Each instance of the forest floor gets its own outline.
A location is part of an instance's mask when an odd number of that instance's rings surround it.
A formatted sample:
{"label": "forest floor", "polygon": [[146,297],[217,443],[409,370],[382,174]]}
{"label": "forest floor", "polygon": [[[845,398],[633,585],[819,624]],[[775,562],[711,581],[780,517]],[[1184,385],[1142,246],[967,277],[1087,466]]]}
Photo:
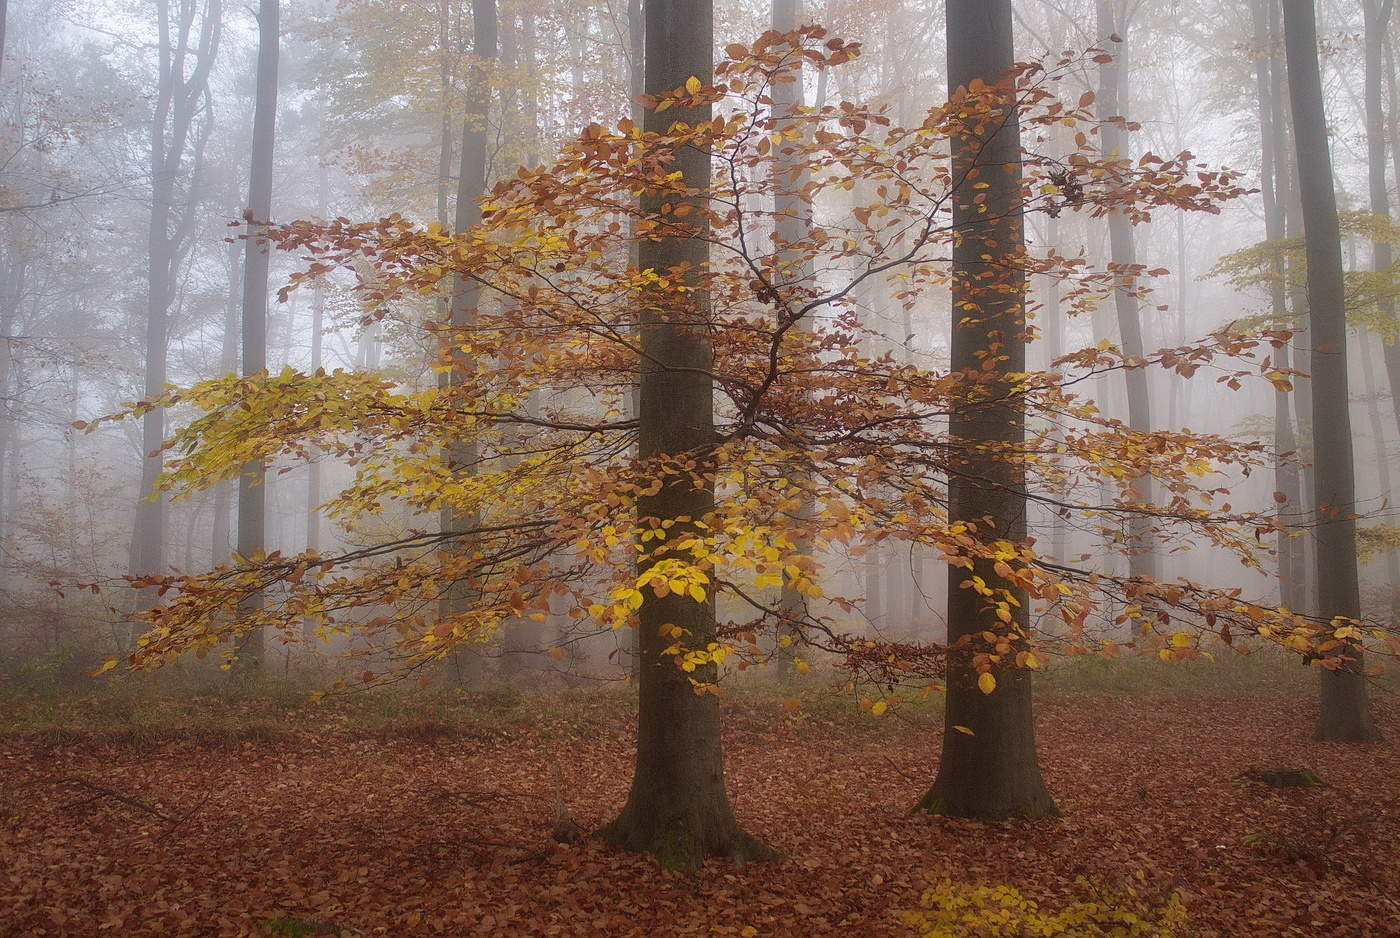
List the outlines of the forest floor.
{"label": "forest floor", "polygon": [[[1144,690],[1053,682],[1041,689],[1037,717],[1044,774],[1065,816],[1054,820],[987,824],[907,813],[937,767],[941,728],[935,704],[908,704],[876,717],[814,691],[790,711],[777,691],[741,694],[726,705],[727,778],[737,813],[745,827],[783,852],[784,860],[744,867],[712,861],[697,875],[674,874],[594,840],[564,847],[549,838],[559,796],[577,821],[591,829],[608,821],[624,799],[631,772],[631,704],[623,690],[386,698],[317,706],[222,696],[163,703],[124,697],[117,720],[110,697],[32,707],[0,698],[0,808],[0,936],[431,935],[468,936],[913,936],[900,918],[933,882],[1009,884],[1050,909],[1129,883],[1150,903],[1179,892],[1196,936],[1400,936],[1400,768],[1400,708],[1394,693],[1376,693],[1375,708],[1388,740],[1367,746],[1312,743],[1313,690],[1295,679],[1244,686],[1154,686]],[[1235,779],[1242,771],[1306,765],[1328,783],[1317,788],[1275,788]]]}

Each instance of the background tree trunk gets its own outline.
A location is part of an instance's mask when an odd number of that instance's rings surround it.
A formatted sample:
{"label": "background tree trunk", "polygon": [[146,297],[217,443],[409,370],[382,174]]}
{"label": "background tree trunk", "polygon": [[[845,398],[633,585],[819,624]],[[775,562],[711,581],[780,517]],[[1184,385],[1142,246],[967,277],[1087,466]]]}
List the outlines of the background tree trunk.
{"label": "background tree trunk", "polygon": [[[1320,614],[1325,621],[1340,617],[1359,619],[1361,613],[1353,512],[1355,508],[1352,439],[1349,403],[1342,252],[1317,52],[1317,41],[1312,0],[1284,0],[1285,47],[1307,259],[1307,288],[1311,322],[1313,411],[1325,418],[1314,424],[1314,489],[1317,512],[1316,569]],[[1361,652],[1351,651],[1337,670],[1321,670],[1321,705],[1315,737],[1322,740],[1353,741],[1376,739],[1378,734],[1370,714]]]}
{"label": "background tree trunk", "polygon": [[[777,263],[774,275],[777,285],[790,289],[793,284],[807,284],[814,278],[811,265],[802,261],[797,252],[786,246],[797,244],[807,238],[810,228],[810,211],[806,203],[794,194],[802,189],[809,176],[800,160],[792,155],[790,146],[779,144],[775,151],[773,167],[779,188],[774,197],[774,233],[777,244]],[[776,654],[777,674],[780,680],[789,681],[793,678],[795,649],[802,633],[801,623],[809,611],[806,598],[785,575],[779,602],[781,619]],[[803,69],[799,63],[794,72],[795,81],[774,84],[771,92],[773,113],[777,119],[798,112],[804,105]],[[772,29],[787,34],[798,28],[800,0],[772,0]],[[805,499],[795,512],[795,522],[805,525],[811,521],[814,509]],[[796,546],[799,553],[805,555],[811,550],[810,539],[800,538]]]}
{"label": "background tree trunk", "polygon": [[[1256,47],[1255,70],[1261,141],[1261,176],[1266,240],[1280,246],[1286,234],[1281,190],[1287,187],[1287,165],[1279,152],[1276,120],[1278,105],[1274,98],[1273,70],[1279,66],[1272,52],[1273,37],[1267,12],[1272,0],[1252,0],[1251,6]],[[1280,511],[1296,521],[1303,507],[1296,452],[1297,444],[1291,409],[1293,392],[1276,391],[1274,397],[1275,486],[1286,498]],[[1281,604],[1294,611],[1304,611],[1307,600],[1306,581],[1300,538],[1283,531],[1277,543],[1277,573],[1279,580]],[[1270,311],[1276,326],[1289,327],[1285,281],[1285,267],[1281,256],[1276,256],[1272,263],[1270,286]],[[1286,344],[1275,354],[1275,361],[1282,369],[1290,366],[1289,349]],[[1261,53],[1266,47],[1271,50],[1268,56]]]}
{"label": "background tree trunk", "polygon": [[[479,200],[486,186],[487,140],[492,71],[498,48],[498,24],[496,0],[473,0],[473,62],[468,75],[466,112],[464,118],[453,231],[460,236],[482,220]],[[465,382],[467,363],[461,359],[460,340],[475,321],[481,294],[479,285],[468,277],[454,276],[449,307],[453,368],[444,375],[448,388]],[[463,644],[453,654],[453,674],[460,684],[479,684],[484,670],[480,648]],[[445,454],[451,472],[463,475],[474,474],[478,460],[476,449],[469,440],[460,437],[450,443]],[[465,584],[457,582],[448,587],[439,603],[439,615],[445,618],[459,616],[468,609],[472,594]],[[444,530],[465,530],[476,526],[476,516],[448,506],[441,511],[441,525]]]}
{"label": "background tree trunk", "polygon": [[[220,0],[210,0],[202,6],[195,0],[182,0],[173,9],[170,0],[157,0],[157,90],[149,137],[152,204],[147,233],[148,259],[145,345],[144,396],[149,400],[166,390],[168,311],[174,295],[175,268],[192,233],[185,217],[193,208],[186,204],[183,214],[175,210],[176,183],[181,173],[200,100],[209,93],[209,77],[220,42],[222,9]],[[161,572],[165,566],[166,499],[154,492],[163,461],[152,454],[160,448],[165,436],[165,411],[159,407],[144,415],[142,427],[142,471],[128,569],[136,576]],[[207,137],[207,132],[195,141],[196,154],[190,172],[197,177],[198,153]]]}
{"label": "background tree trunk", "polygon": [[[242,370],[245,375],[256,375],[266,370],[268,272],[270,247],[266,239],[266,226],[270,219],[277,102],[280,29],[278,0],[260,0],[258,12],[259,36],[251,163],[244,262],[242,331]],[[237,553],[246,560],[265,551],[265,530],[266,472],[262,460],[245,464],[239,478],[237,521]],[[259,666],[265,652],[263,631],[257,628],[245,635],[239,650],[240,661],[248,668]],[[255,592],[241,601],[239,610],[246,614],[262,608],[263,595]]]}
{"label": "background tree trunk", "polygon": [[[1113,55],[1113,60],[1099,67],[1100,86],[1097,98],[1098,115],[1106,121],[1121,116],[1122,72],[1119,59],[1127,32],[1127,23],[1113,0],[1095,0],[1098,39]],[[1129,357],[1141,360],[1144,350],[1139,302],[1126,283],[1119,282],[1113,293],[1121,350]],[[1129,428],[1148,434],[1152,428],[1148,375],[1145,368],[1135,367],[1124,370]],[[1151,541],[1151,520],[1135,513],[1128,520],[1130,553],[1128,560],[1129,576],[1152,577],[1156,575],[1155,555]],[[1138,262],[1132,224],[1127,214],[1116,211],[1108,215],[1111,264],[1118,268],[1120,278],[1130,276],[1126,271]],[[1101,146],[1106,155],[1126,159],[1124,135],[1120,127],[1110,121],[1100,125]],[[1144,476],[1133,480],[1134,501],[1150,505],[1154,497],[1151,477]]]}

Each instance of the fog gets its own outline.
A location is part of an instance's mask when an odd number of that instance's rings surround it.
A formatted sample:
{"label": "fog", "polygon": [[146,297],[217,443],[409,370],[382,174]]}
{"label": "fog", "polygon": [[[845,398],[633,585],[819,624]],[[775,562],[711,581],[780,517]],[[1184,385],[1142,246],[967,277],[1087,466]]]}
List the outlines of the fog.
{"label": "fog", "polygon": [[[82,671],[126,651],[139,628],[129,617],[153,596],[125,587],[126,578],[227,565],[238,546],[238,483],[230,480],[160,504],[148,498],[157,467],[147,419],[91,423],[161,390],[243,372],[246,240],[259,32],[250,6],[206,0],[131,2],[8,0],[0,72],[0,330],[6,342],[0,361],[0,653],[9,667],[48,659]],[[414,223],[454,225],[464,115],[483,92],[489,101],[483,134],[487,186],[543,162],[593,121],[609,128],[635,111],[634,37],[622,3],[501,3],[497,56],[484,89],[472,64],[473,20],[466,3],[283,0],[269,221],[381,218],[396,213]],[[1247,2],[1111,2],[1116,35],[1103,35],[1093,2],[1016,2],[1016,57],[1053,61],[1065,50],[1106,49],[1114,58],[1125,155],[1191,153],[1199,163],[1241,171],[1249,195],[1222,204],[1218,214],[1162,209],[1127,231],[1150,294],[1138,300],[1142,350],[1188,346],[1222,327],[1254,328],[1271,321],[1269,284],[1220,267],[1231,254],[1265,242],[1263,138],[1261,111],[1256,63],[1283,70],[1278,18],[1260,28]],[[265,362],[269,373],[343,370],[378,374],[401,389],[434,387],[434,350],[407,323],[441,318],[443,295],[408,298],[381,320],[344,266],[278,295],[310,263],[304,251],[270,251]],[[804,71],[801,92],[809,106],[856,100],[885,107],[895,125],[914,126],[947,96],[941,6],[827,1],[805,8],[800,19],[862,44],[861,56],[834,69]],[[822,555],[824,592],[856,601],[836,618],[843,628],[900,640],[943,641],[947,580],[935,550],[872,531]],[[1151,431],[1189,430],[1276,447],[1281,405],[1304,481],[1311,470],[1311,410],[1302,376],[1282,406],[1264,380],[1229,389],[1209,367],[1191,376],[1143,368]],[[356,477],[348,460],[309,447],[303,459],[282,454],[266,464],[264,551],[334,555],[385,537],[405,517],[328,518],[317,508]],[[1359,302],[1350,328],[1352,437],[1361,527],[1387,530],[1396,424],[1387,366],[1394,314]],[[1368,209],[1361,4],[1320,4],[1323,78],[1337,197],[1344,214]],[[582,637],[559,596],[544,621],[480,644],[485,670],[615,678],[628,672],[628,628]],[[887,284],[865,284],[857,298],[863,354],[936,370],[948,368],[950,321],[948,299],[932,290],[904,311]],[[1258,538],[1257,568],[1209,544],[1177,538],[1153,545],[1155,574],[1311,609],[1309,596],[1282,593],[1273,538]],[[1098,343],[1122,344],[1111,297],[1071,317],[1050,277],[1030,278],[1037,338],[1027,351],[1030,369]],[[1066,565],[1123,576],[1139,572],[1125,552],[1105,544],[1093,512],[1066,517],[1033,503],[1027,523],[1039,551]],[[1030,252],[1083,258],[1094,269],[1115,263],[1109,219],[1071,212],[1028,216]],[[1247,476],[1225,470],[1204,481],[1225,511],[1273,513],[1279,481],[1271,468]],[[1397,588],[1394,555],[1383,547],[1362,555],[1365,614],[1389,622]],[[764,4],[721,3],[716,10],[717,58],[770,26]],[[279,668],[355,645],[354,636],[301,642],[303,622],[292,622],[266,652]],[[1133,421],[1123,371],[1107,371],[1074,388],[1110,419]],[[1082,58],[1063,80],[1065,98],[1104,89],[1102,68]],[[1359,279],[1373,258],[1360,224],[1343,227],[1347,262]],[[817,223],[834,225],[850,207],[831,195],[814,205]],[[196,416],[184,404],[168,410],[158,440]],[[743,621],[745,602],[722,596],[720,619]],[[540,387],[544,407],[568,392]],[[168,271],[168,286],[153,289],[155,267]]]}

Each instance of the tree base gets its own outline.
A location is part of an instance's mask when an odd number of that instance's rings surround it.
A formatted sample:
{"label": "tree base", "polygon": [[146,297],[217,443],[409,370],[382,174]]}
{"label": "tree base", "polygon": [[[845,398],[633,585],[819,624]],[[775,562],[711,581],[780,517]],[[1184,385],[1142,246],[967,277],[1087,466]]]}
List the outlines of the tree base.
{"label": "tree base", "polygon": [[1381,735],[1373,719],[1368,701],[1365,676],[1362,672],[1363,663],[1358,653],[1348,658],[1346,668],[1339,670],[1322,670],[1320,674],[1320,699],[1319,716],[1313,737],[1317,742],[1372,742],[1380,739]]}
{"label": "tree base", "polygon": [[1014,820],[1030,820],[1062,816],[1063,812],[1058,808],[1047,791],[1042,790],[1025,794],[1022,798],[1006,798],[988,799],[982,797],[955,799],[940,792],[936,783],[911,809],[911,813],[925,813],[935,815],[991,821]]}
{"label": "tree base", "polygon": [[1313,735],[1313,740],[1321,742],[1373,742],[1381,740],[1381,735],[1368,713],[1346,715],[1345,719],[1337,716],[1321,719]]}
{"label": "tree base", "polygon": [[618,818],[597,833],[607,843],[629,850],[652,855],[664,869],[691,872],[698,870],[706,858],[728,859],[741,866],[750,862],[772,861],[781,857],[778,852],[745,832],[729,817],[676,816],[663,820],[646,811],[634,811],[630,803]]}

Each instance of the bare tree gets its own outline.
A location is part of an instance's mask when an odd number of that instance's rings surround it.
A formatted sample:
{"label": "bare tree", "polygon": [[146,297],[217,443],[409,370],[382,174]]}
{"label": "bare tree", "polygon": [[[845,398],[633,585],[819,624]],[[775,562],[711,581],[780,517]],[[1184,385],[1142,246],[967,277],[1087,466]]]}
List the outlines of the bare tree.
{"label": "bare tree", "polygon": [[[173,298],[176,268],[187,251],[195,230],[194,184],[180,191],[182,175],[196,180],[211,127],[207,112],[210,73],[216,57],[221,33],[222,0],[174,0],[156,0],[158,44],[156,101],[150,128],[151,211],[148,229],[148,267],[144,394],[150,399],[164,391],[167,380],[167,342],[169,307]],[[165,438],[165,410],[157,408],[144,415],[142,437],[144,458],[129,564],[134,576],[159,572],[165,565],[165,500],[154,491],[162,462],[155,454]]]}

